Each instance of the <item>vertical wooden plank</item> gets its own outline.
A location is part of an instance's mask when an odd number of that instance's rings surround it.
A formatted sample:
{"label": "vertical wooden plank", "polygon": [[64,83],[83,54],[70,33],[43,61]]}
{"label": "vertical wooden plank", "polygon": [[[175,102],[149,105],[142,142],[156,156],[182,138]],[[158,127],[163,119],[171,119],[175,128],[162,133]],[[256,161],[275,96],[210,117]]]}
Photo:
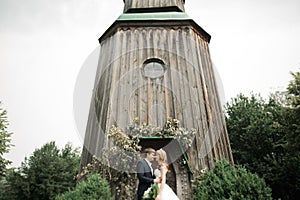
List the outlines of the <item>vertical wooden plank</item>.
{"label": "vertical wooden plank", "polygon": [[[155,92],[156,98],[155,104],[156,114],[156,121],[155,126],[163,126],[164,116],[161,115],[165,115],[165,106],[164,102],[163,87],[162,87],[164,79],[161,77],[154,79],[156,90],[156,94]],[[157,52],[154,54],[154,58],[162,59],[163,52],[162,51],[161,47],[161,43],[164,43],[164,39],[161,33],[161,28],[159,27],[155,27],[155,30],[153,48],[154,52]]]}
{"label": "vertical wooden plank", "polygon": [[[198,43],[196,47],[197,57],[197,61],[199,68],[198,67],[199,72],[199,76],[197,80],[198,87],[199,91],[198,95],[201,102],[201,109],[200,107],[201,113],[201,121],[202,123],[198,125],[202,128],[199,133],[201,134],[199,138],[198,134],[199,140],[196,136],[197,140],[197,146],[198,158],[200,158],[204,159],[205,166],[201,166],[200,169],[206,167],[210,168],[211,166],[212,155],[209,149],[210,146],[209,131],[208,114],[206,106],[205,89],[206,85],[203,77],[203,65],[202,58],[201,53],[202,55],[202,50],[199,44]],[[205,158],[202,154],[206,154]]]}
{"label": "vertical wooden plank", "polygon": [[135,27],[131,36],[131,43],[130,58],[132,70],[133,71],[132,78],[132,90],[131,92],[132,96],[131,98],[133,102],[130,102],[130,105],[132,110],[130,114],[131,118],[131,120],[130,124],[138,115],[138,92],[139,80],[138,75],[139,77],[138,61],[137,63],[138,55],[138,50],[137,52],[138,44],[138,40],[135,38],[138,38],[137,31],[137,30]]}
{"label": "vertical wooden plank", "polygon": [[[199,134],[195,137],[195,141],[197,144],[197,140],[204,141],[201,132],[203,132],[203,128],[202,124],[203,120],[201,117],[201,110],[200,108],[204,101],[200,91],[200,97],[198,91],[203,89],[202,88],[200,83],[200,81],[198,85],[197,80],[199,79],[199,75],[196,48],[195,44],[196,44],[194,39],[193,37],[193,33],[191,29],[189,29],[187,37],[188,42],[187,43],[187,49],[185,56],[188,63],[187,68],[188,80],[190,80],[190,85],[189,89],[191,102],[191,114],[193,119],[193,123],[190,128],[196,128]],[[190,150],[193,155],[194,159],[191,159],[196,170],[201,170],[202,166],[201,167],[201,163],[203,163],[203,158],[194,156],[197,155],[197,151],[198,147],[196,145],[195,147],[190,149]],[[197,161],[199,162],[194,162]]]}
{"label": "vertical wooden plank", "polygon": [[[147,79],[141,75],[139,81],[140,85],[139,90],[139,100],[140,104],[139,111],[140,124],[145,123],[147,122],[148,118],[147,114],[147,110],[148,106],[147,107],[148,102],[147,91]],[[140,28],[139,41],[140,42],[139,49],[139,62],[141,67],[141,71],[143,71],[143,64],[147,54],[147,50],[145,47],[147,43],[146,39],[147,37],[147,30],[146,32],[145,28]]]}
{"label": "vertical wooden plank", "polygon": [[172,89],[174,97],[172,98],[176,99],[177,103],[175,106],[176,109],[175,118],[180,120],[181,122],[183,117],[182,114],[182,102],[180,92],[180,82],[181,84],[180,75],[181,77],[179,67],[180,64],[178,59],[177,58],[177,57],[180,53],[179,47],[178,42],[179,44],[179,38],[180,32],[178,31],[178,27],[176,27],[176,31],[174,32],[173,39],[172,48],[171,52],[172,52],[171,56],[171,60],[174,60],[172,68],[172,81],[171,79],[172,85]]}
{"label": "vertical wooden plank", "polygon": [[192,83],[194,79],[193,75],[195,74],[190,71],[193,66],[190,65],[191,56],[192,52],[189,45],[190,41],[189,29],[186,27],[182,27],[182,35],[183,41],[182,45],[183,49],[182,55],[183,57],[182,61],[184,81],[184,93],[185,101],[184,99],[185,104],[184,111],[184,127],[190,129],[195,127],[194,120],[194,119],[196,108],[194,108],[194,105],[193,100],[194,102],[193,94],[191,91],[192,87]]}
{"label": "vertical wooden plank", "polygon": [[[161,119],[162,123],[165,123],[165,121],[170,115],[170,105],[169,98],[168,93],[169,95],[169,89],[168,82],[169,82],[167,74],[168,74],[169,63],[168,62],[168,55],[169,55],[167,51],[168,42],[167,39],[168,38],[167,34],[169,30],[169,26],[168,28],[162,29],[160,30],[161,40],[159,47],[160,51],[161,49],[161,56],[163,61],[165,65],[165,71],[163,76],[162,79],[161,85],[162,89],[161,91],[162,95],[161,100],[161,104],[164,105],[165,112],[163,118]],[[164,124],[160,125],[163,126],[163,125]]]}
{"label": "vertical wooden plank", "polygon": [[[101,70],[101,72],[98,76],[100,82],[104,81],[108,82],[106,86],[101,88],[99,87],[98,82],[94,89],[96,98],[95,100],[98,105],[95,105],[95,109],[97,117],[90,113],[90,115],[93,119],[94,116],[94,120],[92,123],[93,128],[92,129],[92,135],[91,142],[89,148],[93,152],[89,152],[93,155],[99,156],[99,149],[98,149],[103,143],[105,139],[102,134],[97,134],[99,131],[104,130],[105,132],[105,128],[106,120],[102,119],[106,117],[107,108],[106,110],[105,107],[102,106],[107,103],[107,98],[105,94],[108,90],[107,91],[107,87],[109,87],[109,77],[110,75],[105,70]],[[104,45],[113,45],[113,40],[108,40],[108,42]],[[106,53],[102,51],[102,48],[101,51],[102,55]],[[107,61],[103,62],[104,63]]]}
{"label": "vertical wooden plank", "polygon": [[136,72],[136,78],[137,82],[136,91],[137,98],[136,99],[136,115],[133,117],[137,117],[139,121],[137,122],[140,124],[142,119],[141,112],[141,92],[140,88],[142,84],[143,81],[141,80],[142,76],[141,72],[142,68],[141,67],[142,63],[140,62],[141,56],[141,52],[140,48],[142,47],[143,43],[141,38],[142,36],[142,32],[140,28],[136,28],[134,33],[134,37],[136,41],[136,46],[134,50],[136,56],[135,59],[135,64],[137,69]]}
{"label": "vertical wooden plank", "polygon": [[174,49],[173,51],[174,46],[174,42],[176,41],[174,38],[175,32],[173,28],[171,28],[165,33],[168,34],[167,41],[166,50],[168,54],[167,53],[167,57],[166,61],[168,64],[166,73],[166,77],[165,81],[168,89],[166,95],[168,99],[169,100],[167,104],[169,104],[169,109],[170,109],[168,117],[175,118],[179,119],[178,118],[177,114],[176,114],[179,109],[176,107],[178,106],[176,96],[173,91],[175,87],[174,84],[172,77],[173,70],[175,70],[175,62],[173,54],[174,54]]}

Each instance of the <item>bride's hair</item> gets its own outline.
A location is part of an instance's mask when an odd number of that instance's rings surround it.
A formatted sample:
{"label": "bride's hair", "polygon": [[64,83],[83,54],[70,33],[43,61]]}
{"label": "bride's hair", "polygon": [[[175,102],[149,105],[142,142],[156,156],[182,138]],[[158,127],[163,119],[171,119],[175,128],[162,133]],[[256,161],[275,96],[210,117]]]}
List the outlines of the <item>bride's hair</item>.
{"label": "bride's hair", "polygon": [[157,156],[158,160],[157,159],[158,163],[163,163],[168,164],[167,156],[166,152],[162,149],[160,149],[156,151]]}

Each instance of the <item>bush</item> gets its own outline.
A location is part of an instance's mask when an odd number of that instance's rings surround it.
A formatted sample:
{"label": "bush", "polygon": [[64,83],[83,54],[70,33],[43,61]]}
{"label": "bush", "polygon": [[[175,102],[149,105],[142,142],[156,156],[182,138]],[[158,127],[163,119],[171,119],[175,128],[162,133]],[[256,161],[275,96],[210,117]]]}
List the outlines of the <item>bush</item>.
{"label": "bush", "polygon": [[228,162],[223,160],[217,162],[215,168],[211,171],[204,174],[203,177],[198,180],[196,184],[196,188],[194,194],[195,199],[202,199],[200,200],[213,199],[215,200],[222,199],[238,200],[242,199],[253,200],[261,199],[266,200],[271,199],[271,190],[266,184],[264,180],[256,175],[249,172],[244,168],[240,166],[234,167]]}
{"label": "bush", "polygon": [[99,174],[92,174],[88,175],[86,180],[78,183],[74,189],[64,193],[63,194],[56,197],[56,200],[72,200],[76,199],[93,200],[112,200],[114,199],[111,193],[109,184],[108,183],[105,179],[101,178]]}

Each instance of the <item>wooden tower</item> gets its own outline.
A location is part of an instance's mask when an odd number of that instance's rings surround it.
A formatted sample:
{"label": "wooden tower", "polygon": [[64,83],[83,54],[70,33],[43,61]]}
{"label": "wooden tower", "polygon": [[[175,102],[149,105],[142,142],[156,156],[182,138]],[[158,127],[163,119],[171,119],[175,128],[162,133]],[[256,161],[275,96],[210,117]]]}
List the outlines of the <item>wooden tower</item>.
{"label": "wooden tower", "polygon": [[185,149],[171,137],[142,137],[140,143],[142,147],[164,148],[167,152],[170,160],[171,172],[168,176],[168,183],[181,199],[191,199],[191,180],[198,175],[203,168],[211,169],[217,160],[226,159],[233,162],[229,141],[211,60],[209,50],[210,35],[187,15],[184,8],[185,0],[124,0],[124,12],[99,39],[101,46],[100,56],[90,109],[82,156],[81,165],[84,166],[92,160],[92,156],[100,157],[103,148],[108,148],[111,144],[105,133],[114,125],[124,130],[135,119],[139,125],[144,123],[159,127],[163,126],[168,118],[178,119],[183,127],[187,129],[195,129],[196,133],[190,147]]}

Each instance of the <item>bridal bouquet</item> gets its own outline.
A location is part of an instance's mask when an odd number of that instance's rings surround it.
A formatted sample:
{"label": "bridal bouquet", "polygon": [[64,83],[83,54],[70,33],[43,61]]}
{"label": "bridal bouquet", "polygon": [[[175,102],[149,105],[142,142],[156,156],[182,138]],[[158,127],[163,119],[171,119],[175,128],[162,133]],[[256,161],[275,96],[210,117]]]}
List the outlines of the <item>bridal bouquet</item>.
{"label": "bridal bouquet", "polygon": [[146,191],[145,192],[143,196],[143,200],[155,200],[155,199],[157,196],[159,189],[158,185],[156,182],[155,184],[151,184],[153,185]]}

